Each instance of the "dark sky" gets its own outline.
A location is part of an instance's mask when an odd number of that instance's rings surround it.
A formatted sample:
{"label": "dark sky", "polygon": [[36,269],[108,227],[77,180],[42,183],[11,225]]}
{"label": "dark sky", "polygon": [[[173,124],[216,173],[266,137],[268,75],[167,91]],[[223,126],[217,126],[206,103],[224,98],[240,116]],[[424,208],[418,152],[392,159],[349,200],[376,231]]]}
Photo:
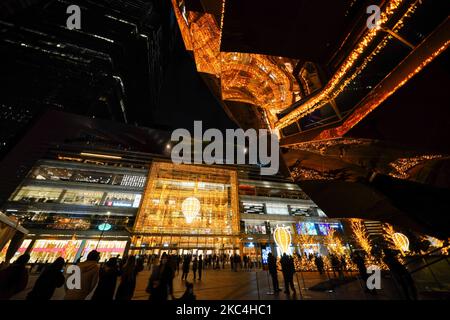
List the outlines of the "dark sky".
{"label": "dark sky", "polygon": [[229,128],[237,128],[237,125],[231,121],[222,107],[201,78],[196,69],[193,57],[189,52],[185,50],[183,43],[179,40],[178,47],[176,48],[168,67],[164,81],[161,96],[161,101],[159,107],[152,112],[152,120],[159,125],[166,126],[171,129],[181,128],[192,129],[195,120],[203,120],[203,129],[212,128],[216,128],[222,130]]}

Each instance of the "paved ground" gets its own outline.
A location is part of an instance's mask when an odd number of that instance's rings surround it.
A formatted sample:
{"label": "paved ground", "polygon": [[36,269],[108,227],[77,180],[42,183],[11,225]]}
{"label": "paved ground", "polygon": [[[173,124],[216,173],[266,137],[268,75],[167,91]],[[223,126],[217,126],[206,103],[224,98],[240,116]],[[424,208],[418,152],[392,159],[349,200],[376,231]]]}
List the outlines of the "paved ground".
{"label": "paved ground", "polygon": [[[282,300],[291,299],[322,299],[326,300],[341,299],[347,300],[386,299],[400,299],[401,296],[398,290],[389,278],[382,278],[382,288],[375,296],[364,292],[359,281],[355,280],[338,287],[332,291],[315,291],[307,289],[316,285],[329,279],[327,275],[321,275],[316,272],[307,272],[299,273],[294,277],[294,281],[297,292],[297,295],[287,295],[282,292],[276,295],[272,293],[271,282],[268,273],[262,270],[254,271],[242,271],[234,272],[228,269],[222,270],[209,270],[204,270],[202,280],[194,282],[194,291],[198,299],[207,300],[244,300],[248,299],[261,300],[271,300],[278,299]],[[145,290],[149,276],[149,271],[145,270],[139,274],[135,292],[134,299],[139,300],[144,300],[148,299],[148,295]],[[174,293],[175,297],[180,297],[184,291],[184,283],[181,279],[181,273],[174,278]],[[15,296],[14,299],[24,299],[27,293],[32,287],[37,278],[37,275],[31,275],[27,288],[25,291]],[[53,300],[59,300],[63,299],[64,293],[64,288],[58,288],[54,295]],[[279,276],[280,288],[284,287],[283,279],[280,272]],[[193,274],[189,273],[188,281],[193,282]],[[348,273],[346,277],[354,277],[357,275]]]}
{"label": "paved ground", "polygon": [[[272,293],[272,284],[267,271],[252,271],[248,272],[244,271],[233,272],[229,270],[206,270],[201,281],[194,281],[194,291],[198,299],[205,300],[244,300],[249,299],[260,300],[313,299],[390,299],[394,298],[392,294],[386,295],[383,290],[376,296],[364,293],[358,281],[354,281],[331,292],[319,292],[306,289],[321,282],[328,280],[328,277],[315,272],[299,273],[294,277],[294,282],[297,292],[295,296],[291,293],[290,297],[282,292],[276,295]],[[146,280],[149,276],[148,272],[144,272],[139,275],[138,283],[135,294],[134,299],[147,299],[149,295],[145,293]],[[181,274],[174,279],[174,295],[177,297],[181,296],[184,291],[184,282],[181,281]],[[280,288],[284,287],[283,277],[280,272],[279,277]],[[193,282],[193,275],[189,274],[188,281]]]}

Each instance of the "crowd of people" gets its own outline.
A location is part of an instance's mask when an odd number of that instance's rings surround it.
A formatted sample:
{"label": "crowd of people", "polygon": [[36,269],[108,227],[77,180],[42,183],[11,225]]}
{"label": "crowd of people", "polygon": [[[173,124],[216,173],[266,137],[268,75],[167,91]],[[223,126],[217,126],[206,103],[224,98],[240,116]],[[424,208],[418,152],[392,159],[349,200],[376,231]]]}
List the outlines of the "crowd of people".
{"label": "crowd of people", "polygon": [[[91,300],[131,300],[135,292],[137,275],[143,270],[146,262],[151,262],[143,257],[128,256],[125,260],[115,256],[100,265],[100,252],[92,250],[87,256],[85,261],[78,260],[76,264],[79,268],[80,273],[79,286],[71,286],[67,283],[71,274],[65,272],[66,262],[62,257],[57,258],[54,262],[45,266],[40,273],[32,288],[26,295],[26,300],[51,300],[57,288],[65,287],[64,300],[86,300],[89,296]],[[153,259],[150,264],[151,272],[146,291],[150,294],[149,299],[154,300],[167,300],[169,294],[174,300],[173,289],[173,280],[176,268],[175,263],[175,256],[163,254],[161,259]],[[29,281],[29,271],[27,267],[30,258],[30,254],[23,254],[15,262],[0,270],[0,300],[8,300],[26,289]],[[186,292],[178,299],[195,300],[195,296],[193,292],[193,284],[186,281]]]}
{"label": "crowd of people", "polygon": [[[263,268],[261,259],[244,255],[235,254],[191,255],[170,255],[164,252],[160,257],[156,255],[136,257],[130,256],[124,259],[113,257],[100,264],[100,253],[94,249],[87,256],[85,261],[76,263],[80,271],[80,288],[72,288],[67,285],[67,279],[65,271],[66,261],[61,256],[50,264],[39,264],[36,269],[39,275],[32,288],[26,295],[26,300],[48,300],[52,298],[56,289],[64,286],[65,290],[64,300],[84,300],[89,297],[93,300],[131,300],[135,292],[137,275],[147,266],[150,274],[146,288],[150,300],[159,301],[171,299],[195,300],[194,285],[195,281],[202,281],[202,276],[205,269],[218,270],[228,268],[235,273],[239,270],[250,271],[254,268]],[[7,300],[26,289],[29,278],[29,272],[27,266],[30,258],[29,254],[23,254],[15,262],[0,270],[0,300]],[[270,252],[267,259],[267,268],[272,280],[273,290],[275,294],[281,291],[278,281],[278,271],[281,271],[284,281],[284,292],[289,295],[291,290],[295,296],[294,276],[297,270],[293,256],[283,254],[279,260]],[[399,284],[407,299],[417,299],[417,293],[412,278],[406,269],[391,252],[386,251],[384,257],[383,262],[388,266],[395,281]],[[323,257],[319,255],[310,255],[305,258],[313,261],[319,273],[323,274],[331,270],[335,278],[344,279],[344,272],[348,270],[347,260],[341,256],[329,254],[326,269]],[[356,252],[352,255],[351,260],[357,268],[363,283],[367,283],[368,275],[364,256]],[[180,274],[186,288],[184,293],[179,299],[174,296],[173,283],[176,276]],[[192,278],[192,282],[188,282],[188,278]]]}

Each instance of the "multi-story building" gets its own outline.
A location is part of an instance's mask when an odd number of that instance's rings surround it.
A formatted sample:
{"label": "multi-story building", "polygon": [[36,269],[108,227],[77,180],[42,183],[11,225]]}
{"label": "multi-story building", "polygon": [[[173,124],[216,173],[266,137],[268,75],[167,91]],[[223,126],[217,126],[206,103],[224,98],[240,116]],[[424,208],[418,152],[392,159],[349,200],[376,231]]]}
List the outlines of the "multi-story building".
{"label": "multi-story building", "polygon": [[[292,251],[327,253],[325,247],[321,247],[321,237],[326,236],[331,228],[342,231],[342,226],[339,221],[329,219],[307,196],[298,186],[277,175],[268,177],[260,176],[257,168],[246,166],[175,165],[166,157],[153,154],[101,149],[76,149],[65,146],[49,150],[44,159],[39,160],[3,206],[4,212],[30,231],[15,254],[31,253],[31,261],[51,261],[61,255],[70,261],[84,258],[90,250],[97,249],[101,254],[103,260],[111,256],[131,254],[160,254],[164,252],[184,254],[245,253],[251,256],[264,258],[268,251],[279,253],[272,235],[275,227],[287,227],[292,236]],[[316,237],[318,242],[300,250],[298,236],[305,234]],[[1,257],[6,256],[7,248],[5,244]]]}
{"label": "multi-story building", "polygon": [[[161,88],[178,36],[176,25],[171,18],[173,14],[170,4],[165,1],[102,1],[82,1],[67,3],[63,1],[28,1],[24,2],[6,1],[0,2],[0,68],[3,72],[0,76],[0,84],[3,90],[0,99],[0,158],[7,154],[25,133],[27,128],[47,110],[58,110],[96,118],[113,120],[118,122],[150,126],[154,122],[149,111],[156,108],[161,98]],[[80,14],[81,27],[78,31],[67,28],[66,21],[71,15],[66,12],[71,4],[81,7]]]}
{"label": "multi-story building", "polygon": [[[96,248],[106,256],[124,253],[132,226],[139,206],[146,179],[146,169],[108,167],[90,163],[80,163],[76,161],[58,160],[42,160],[35,165],[26,178],[6,203],[6,213],[20,221],[21,225],[30,230],[30,233],[17,252],[22,253],[28,250],[31,254],[31,260],[52,260],[59,256],[63,255],[70,260],[75,260],[89,251]],[[101,242],[98,236],[103,232]]]}

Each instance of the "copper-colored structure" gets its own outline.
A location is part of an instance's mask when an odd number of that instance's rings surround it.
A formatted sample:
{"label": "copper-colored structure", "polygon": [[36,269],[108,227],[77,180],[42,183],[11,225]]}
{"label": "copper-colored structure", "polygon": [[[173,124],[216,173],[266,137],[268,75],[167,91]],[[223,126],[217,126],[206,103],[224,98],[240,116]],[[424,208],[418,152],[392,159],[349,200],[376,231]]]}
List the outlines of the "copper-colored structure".
{"label": "copper-colored structure", "polygon": [[[223,17],[223,11],[221,21],[217,21],[215,15],[205,12],[186,11],[184,1],[172,0],[175,13],[187,51],[193,51],[197,71],[218,78],[219,82],[221,99],[225,101],[234,101],[246,103],[260,107],[265,111],[270,123],[274,123],[276,113],[284,109],[301,98],[298,84],[293,74],[293,70],[298,61],[290,58],[249,53],[231,52],[220,52],[221,28]],[[223,0],[223,9],[226,4]]]}

